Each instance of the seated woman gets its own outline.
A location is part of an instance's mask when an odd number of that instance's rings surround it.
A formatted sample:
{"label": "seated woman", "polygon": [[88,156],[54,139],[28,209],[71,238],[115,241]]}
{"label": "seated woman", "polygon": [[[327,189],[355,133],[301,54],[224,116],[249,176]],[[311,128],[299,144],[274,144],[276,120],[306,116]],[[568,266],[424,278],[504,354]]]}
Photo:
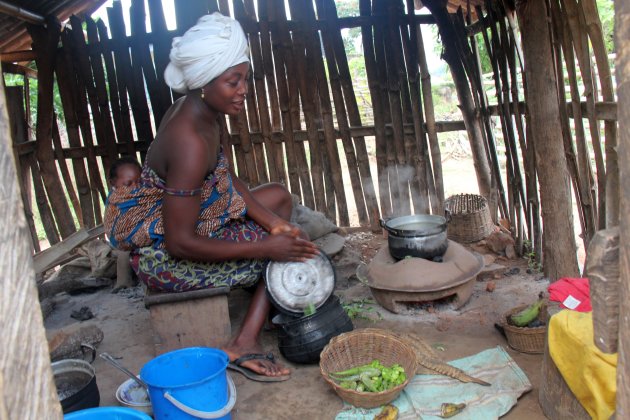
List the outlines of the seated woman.
{"label": "seated woman", "polygon": [[115,189],[108,198],[105,224],[112,244],[118,248],[131,250],[132,265],[138,276],[151,289],[175,292],[220,286],[247,287],[258,284],[245,318],[239,331],[224,348],[231,360],[258,374],[277,378],[288,374],[289,370],[262,353],[258,337],[269,313],[270,305],[260,278],[267,261],[303,261],[317,255],[318,249],[299,228],[288,222],[293,207],[289,192],[281,184],[268,184],[250,190],[231,170],[224,152],[228,150],[227,135],[220,122],[224,114],[236,115],[242,111],[248,88],[249,66],[247,40],[238,22],[218,13],[204,17],[181,37],[174,39],[165,78],[166,83],[174,90],[185,94],[166,113],[148,152],[139,184]]}

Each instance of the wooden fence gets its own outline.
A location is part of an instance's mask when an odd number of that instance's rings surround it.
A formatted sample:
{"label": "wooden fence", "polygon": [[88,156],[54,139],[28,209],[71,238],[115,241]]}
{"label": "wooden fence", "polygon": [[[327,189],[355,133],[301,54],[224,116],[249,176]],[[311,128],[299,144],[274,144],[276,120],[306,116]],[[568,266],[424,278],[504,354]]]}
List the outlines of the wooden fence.
{"label": "wooden fence", "polygon": [[[476,21],[464,12],[448,15],[449,41],[456,49],[464,85],[471,99],[470,117],[463,122],[435,121],[430,78],[419,24],[437,24],[433,15],[415,15],[413,1],[360,0],[358,16],[338,18],[334,0],[291,1],[275,0],[235,0],[230,9],[228,1],[175,1],[178,30],[168,32],[160,0],[133,0],[130,11],[131,36],[127,36],[121,3],[115,1],[108,11],[109,28],[101,21],[72,17],[62,32],[52,19],[46,27],[30,26],[36,58],[38,83],[37,120],[32,141],[29,126],[28,90],[7,95],[22,184],[24,205],[33,238],[34,250],[38,251],[29,195],[31,182],[48,241],[54,244],[81,226],[91,227],[100,223],[107,192],[106,173],[112,161],[123,154],[143,158],[165,111],[178,96],[165,85],[163,77],[172,38],[194,24],[200,15],[217,11],[234,16],[242,25],[250,40],[252,74],[245,112],[228,120],[232,143],[231,158],[239,176],[252,187],[271,180],[284,183],[307,206],[320,211],[342,226],[350,226],[350,210],[356,211],[359,225],[378,229],[378,219],[398,214],[443,212],[444,190],[438,132],[468,128],[477,123],[481,137],[470,142],[481,147],[479,157],[489,168],[492,187],[489,197],[494,210],[509,221],[520,244],[528,239],[540,251],[540,207],[537,194],[536,164],[520,91],[522,62],[512,14],[495,2],[475,11]],[[576,143],[579,156],[571,170],[580,204],[580,218],[588,238],[596,220],[602,221],[605,177],[598,133],[591,131],[598,170],[595,178],[584,158],[585,136],[564,135],[568,154]],[[340,30],[360,26],[374,123],[362,122]],[[477,45],[479,32],[491,59],[495,76],[496,102],[492,105],[483,88]],[[570,116],[580,123],[585,115],[593,128],[597,126],[596,95],[586,96],[586,114],[582,116],[578,90],[564,124],[567,129]],[[560,61],[572,44],[582,58],[590,45],[570,36],[565,43],[554,43]],[[507,166],[501,167],[491,118],[500,118]],[[565,13],[555,16],[556,39],[563,40],[574,24]],[[377,172],[371,172],[366,145],[366,137],[375,137]],[[54,115],[52,102],[55,84],[61,97],[63,117]],[[606,121],[606,152],[614,141],[614,122]],[[560,0],[563,11],[572,8],[576,0]],[[591,44],[603,47],[603,42],[589,32]],[[614,102],[608,89],[601,87],[606,102]],[[603,86],[607,72],[597,59]],[[349,178],[351,191],[346,191],[343,178]],[[33,77],[33,71],[21,69],[25,77]],[[146,30],[147,14],[152,32]],[[438,21],[441,32],[446,23]]]}

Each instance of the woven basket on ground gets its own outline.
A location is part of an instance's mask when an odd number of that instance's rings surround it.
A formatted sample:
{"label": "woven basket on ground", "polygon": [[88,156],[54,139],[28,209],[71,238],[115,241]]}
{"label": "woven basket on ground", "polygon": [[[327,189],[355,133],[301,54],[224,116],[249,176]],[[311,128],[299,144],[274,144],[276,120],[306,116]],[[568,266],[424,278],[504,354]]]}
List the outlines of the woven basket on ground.
{"label": "woven basket on ground", "polygon": [[472,194],[459,194],[450,197],[445,200],[445,209],[450,218],[448,226],[448,238],[457,242],[466,243],[475,242],[483,239],[492,233],[494,226],[487,201],[483,196]]}
{"label": "woven basket on ground", "polygon": [[[414,375],[416,370],[416,356],[414,350],[405,342],[385,332],[380,332],[376,329],[358,329],[351,332],[341,334],[333,338],[323,350],[320,357],[320,371],[325,380],[343,400],[357,407],[374,408],[393,401],[400,393]],[[388,390],[376,393],[372,392],[358,392],[354,390],[343,388],[329,377],[329,373],[336,372],[367,364],[376,359],[386,366],[390,366],[396,363],[403,367],[407,378],[404,383]]]}
{"label": "woven basket on ground", "polygon": [[546,305],[542,306],[539,316],[539,320],[545,324],[538,327],[517,327],[508,323],[508,317],[524,309],[530,305],[523,305],[512,309],[504,314],[502,325],[504,329],[509,346],[515,350],[525,353],[534,354],[543,354],[547,330],[548,315]]}

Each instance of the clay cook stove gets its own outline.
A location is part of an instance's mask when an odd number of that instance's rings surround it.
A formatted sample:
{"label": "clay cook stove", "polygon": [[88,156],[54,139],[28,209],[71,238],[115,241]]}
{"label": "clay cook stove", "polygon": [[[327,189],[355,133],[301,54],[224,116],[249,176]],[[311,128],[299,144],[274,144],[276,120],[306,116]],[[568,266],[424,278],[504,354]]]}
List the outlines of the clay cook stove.
{"label": "clay cook stove", "polygon": [[469,251],[461,245],[449,240],[447,249],[440,262],[419,258],[408,257],[398,261],[391,256],[387,245],[383,246],[368,265],[361,265],[357,270],[357,276],[368,284],[376,301],[385,308],[394,313],[402,313],[406,308],[406,304],[433,301],[453,296],[452,304],[456,310],[464,305],[470,298],[476,277],[484,265],[482,257]]}

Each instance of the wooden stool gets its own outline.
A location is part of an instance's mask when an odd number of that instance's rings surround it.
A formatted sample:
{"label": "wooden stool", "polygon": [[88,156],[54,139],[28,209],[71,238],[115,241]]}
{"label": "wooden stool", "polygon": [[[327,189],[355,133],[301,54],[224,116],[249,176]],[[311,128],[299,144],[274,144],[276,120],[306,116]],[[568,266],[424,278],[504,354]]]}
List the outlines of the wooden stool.
{"label": "wooden stool", "polygon": [[168,293],[148,291],[144,299],[145,307],[149,309],[154,335],[155,354],[158,355],[169,351],[186,347],[200,346],[205,347],[219,347],[227,343],[231,336],[231,328],[227,297],[229,290],[228,286],[177,293]]}

